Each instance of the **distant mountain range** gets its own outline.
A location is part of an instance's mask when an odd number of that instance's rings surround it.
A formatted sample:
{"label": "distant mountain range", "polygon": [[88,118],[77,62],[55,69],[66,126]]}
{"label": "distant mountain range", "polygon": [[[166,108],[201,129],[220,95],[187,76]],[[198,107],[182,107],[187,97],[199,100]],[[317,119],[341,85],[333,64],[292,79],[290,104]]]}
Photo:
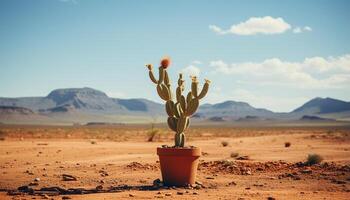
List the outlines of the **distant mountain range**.
{"label": "distant mountain range", "polygon": [[[58,89],[53,91],[46,97],[1,98],[0,99],[0,122],[5,123],[22,123],[49,124],[86,123],[90,122],[105,123],[131,123],[154,122],[165,122],[165,116],[164,105],[145,99],[128,99],[110,98],[103,92],[90,88],[71,88],[67,89]],[[314,98],[295,110],[289,113],[277,113],[266,109],[256,108],[244,102],[230,101],[214,104],[206,104],[202,105],[193,117],[197,121],[227,122],[234,121],[238,122],[251,121],[278,120],[324,120],[329,119],[346,120],[350,120],[350,102],[329,98]]]}

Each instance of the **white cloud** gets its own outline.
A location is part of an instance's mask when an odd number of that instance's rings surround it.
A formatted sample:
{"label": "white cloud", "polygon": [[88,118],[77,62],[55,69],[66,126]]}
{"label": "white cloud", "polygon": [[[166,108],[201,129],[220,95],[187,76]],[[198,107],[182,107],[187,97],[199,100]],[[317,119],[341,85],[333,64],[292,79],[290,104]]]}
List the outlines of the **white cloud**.
{"label": "white cloud", "polygon": [[[220,35],[230,34],[243,35],[269,34],[280,34],[285,32],[292,28],[293,27],[282,18],[281,17],[275,18],[270,16],[266,16],[264,17],[252,17],[245,21],[237,24],[232,25],[228,30],[224,30],[224,29],[216,25],[209,25],[209,29],[216,33]],[[308,26],[303,26],[305,27],[294,27],[292,30],[293,33],[299,33],[308,32],[312,31],[312,28]]]}
{"label": "white cloud", "polygon": [[209,29],[213,31],[218,34],[226,34],[226,31],[224,31],[219,27],[215,25],[209,25]]}
{"label": "white cloud", "polygon": [[217,33],[222,35],[225,34],[248,35],[265,34],[279,34],[284,32],[291,28],[291,25],[284,21],[283,18],[274,18],[270,16],[267,16],[263,17],[252,17],[247,20],[247,21],[239,23],[239,24],[232,25],[230,29],[226,30],[224,30],[221,28],[215,25],[210,25],[209,28],[213,31]]}
{"label": "white cloud", "polygon": [[214,68],[214,72],[224,74],[237,76],[237,78],[244,83],[254,84],[258,83],[261,85],[280,85],[301,88],[315,89],[330,88],[347,88],[350,84],[350,54],[338,57],[330,57],[326,58],[320,57],[305,58],[303,62],[293,62],[283,61],[277,58],[267,59],[261,62],[248,62],[228,64],[221,60],[213,61],[209,64]]}
{"label": "white cloud", "polygon": [[202,62],[198,60],[195,60],[191,62],[193,63],[191,64],[198,65],[202,64]]}
{"label": "white cloud", "polygon": [[193,65],[190,65],[180,71],[186,76],[199,76],[200,74],[200,69],[197,67]]}
{"label": "white cloud", "polygon": [[304,31],[312,31],[312,28],[308,26],[305,26],[304,29]]}
{"label": "white cloud", "polygon": [[312,28],[308,26],[304,26],[303,28],[299,27],[295,27],[293,30],[293,33],[297,33],[308,32],[312,31]]}
{"label": "white cloud", "polygon": [[293,29],[293,33],[301,33],[302,31],[300,27],[297,27]]}

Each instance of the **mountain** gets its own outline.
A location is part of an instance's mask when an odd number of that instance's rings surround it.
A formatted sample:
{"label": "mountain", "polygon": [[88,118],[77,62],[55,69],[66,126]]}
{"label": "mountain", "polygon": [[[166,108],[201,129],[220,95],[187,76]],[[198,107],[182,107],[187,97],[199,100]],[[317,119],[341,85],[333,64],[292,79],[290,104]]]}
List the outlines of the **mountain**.
{"label": "mountain", "polygon": [[[77,88],[57,89],[52,91],[45,97],[0,98],[0,122],[9,123],[38,123],[45,124],[60,123],[64,124],[81,123],[126,123],[165,122],[166,116],[163,104],[157,103],[143,98],[127,99],[111,98],[103,92],[95,89],[84,87],[86,88]],[[350,102],[329,98],[316,98],[307,102],[300,107],[289,113],[276,113],[266,109],[254,107],[245,102],[233,101],[226,101],[215,104],[205,104],[201,106],[193,117],[194,121],[229,122],[246,122],[287,121],[299,120],[314,121],[322,121],[309,119],[334,119],[348,121],[350,120]]]}
{"label": "mountain", "polygon": [[204,118],[203,117],[214,119],[217,120],[217,119],[234,120],[250,116],[262,117],[269,118],[273,117],[277,114],[267,109],[255,108],[253,107],[247,103],[243,102],[233,101],[225,101],[225,102],[214,104],[205,104],[198,109],[197,116]]}
{"label": "mountain", "polygon": [[[150,118],[165,115],[164,105],[144,99],[121,99],[108,97],[104,92],[90,88],[84,87],[86,88],[79,88],[57,89],[52,91],[45,97],[4,98],[0,98],[0,106],[11,108],[12,107],[25,108],[32,111],[35,115],[47,118],[49,122],[56,121],[64,123],[73,122],[77,123],[98,122],[132,122],[144,121]],[[15,112],[11,112],[6,114],[6,119],[14,118],[9,115],[15,115]],[[3,113],[0,119],[5,117]],[[17,113],[15,117],[19,117]]]}
{"label": "mountain", "polygon": [[1,115],[12,114],[29,115],[33,114],[35,113],[31,110],[27,108],[11,106],[0,106],[0,113]]}
{"label": "mountain", "polygon": [[329,98],[322,98],[318,97],[311,100],[307,102],[299,108],[295,109],[292,113],[302,113],[303,115],[310,114],[323,114],[336,113],[341,112],[350,111],[350,102],[347,102],[335,99]]}

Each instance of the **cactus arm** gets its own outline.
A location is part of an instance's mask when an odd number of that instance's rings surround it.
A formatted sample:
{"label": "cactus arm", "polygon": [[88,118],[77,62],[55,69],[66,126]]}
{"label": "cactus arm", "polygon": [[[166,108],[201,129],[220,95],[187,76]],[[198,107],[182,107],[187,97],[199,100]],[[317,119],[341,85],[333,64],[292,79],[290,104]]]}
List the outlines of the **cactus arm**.
{"label": "cactus arm", "polygon": [[178,120],[174,117],[168,117],[168,118],[167,122],[170,129],[176,132],[177,130],[177,122]]}
{"label": "cactus arm", "polygon": [[159,77],[158,84],[161,84],[164,80],[164,75],[165,75],[164,71],[165,71],[163,67],[159,67]]}
{"label": "cactus arm", "polygon": [[175,114],[175,105],[173,101],[172,100],[168,100],[170,101],[167,101],[165,105],[166,109],[166,111],[169,117],[173,117]]}
{"label": "cactus arm", "polygon": [[204,84],[202,89],[199,95],[198,94],[198,99],[200,99],[204,98],[207,93],[209,88],[210,80],[205,80],[205,84]]}
{"label": "cactus arm", "polygon": [[169,76],[166,69],[164,69],[164,82],[169,91],[170,97],[171,100],[172,98],[172,94],[170,81]]}
{"label": "cactus arm", "polygon": [[198,98],[193,98],[189,103],[185,114],[186,116],[190,116],[194,114],[198,108],[199,106],[199,102]]}
{"label": "cactus arm", "polygon": [[193,77],[192,78],[191,91],[193,96],[196,97],[198,96],[198,82],[196,77],[195,76]]}
{"label": "cactus arm", "polygon": [[153,66],[151,64],[147,64],[146,67],[148,68],[149,72],[149,76],[152,82],[156,84],[158,83],[158,82],[155,77],[153,73]]}
{"label": "cactus arm", "polygon": [[186,102],[186,100],[184,96],[182,94],[180,97],[180,101],[179,102],[183,111],[186,112],[187,107]]}
{"label": "cactus arm", "polygon": [[149,76],[152,82],[156,84],[158,83],[158,82],[155,78],[152,70],[149,71]]}

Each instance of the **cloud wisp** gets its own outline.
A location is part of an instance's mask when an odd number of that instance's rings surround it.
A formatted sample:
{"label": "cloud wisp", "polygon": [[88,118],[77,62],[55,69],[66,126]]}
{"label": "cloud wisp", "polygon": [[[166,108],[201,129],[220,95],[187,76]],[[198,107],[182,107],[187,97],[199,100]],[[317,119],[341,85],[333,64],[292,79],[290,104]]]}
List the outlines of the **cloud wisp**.
{"label": "cloud wisp", "polygon": [[[292,28],[293,27],[282,18],[280,17],[275,18],[270,16],[267,16],[263,17],[252,17],[245,21],[237,24],[232,25],[229,29],[225,30],[222,28],[216,25],[209,25],[209,29],[218,34],[219,35],[223,35],[230,34],[247,36],[252,35],[262,34],[267,35],[280,34],[284,33]],[[299,33],[308,31],[312,31],[311,27],[307,26],[306,26],[302,28],[296,26],[293,30],[294,33]]]}
{"label": "cloud wisp", "polygon": [[277,85],[288,86],[296,88],[309,89],[343,88],[347,88],[350,83],[350,54],[337,57],[329,57],[325,58],[321,57],[316,57],[306,58],[301,62],[294,62],[284,61],[278,58],[267,59],[261,62],[251,62],[235,63],[229,64],[221,60],[212,61],[209,65],[213,68],[213,72],[228,75],[237,76],[240,81],[247,83],[252,83],[256,84],[257,82],[261,85]]}
{"label": "cloud wisp", "polygon": [[293,33],[297,33],[295,34],[306,32],[311,32],[312,30],[312,28],[308,26],[303,26],[305,27],[296,27],[293,29]]}

